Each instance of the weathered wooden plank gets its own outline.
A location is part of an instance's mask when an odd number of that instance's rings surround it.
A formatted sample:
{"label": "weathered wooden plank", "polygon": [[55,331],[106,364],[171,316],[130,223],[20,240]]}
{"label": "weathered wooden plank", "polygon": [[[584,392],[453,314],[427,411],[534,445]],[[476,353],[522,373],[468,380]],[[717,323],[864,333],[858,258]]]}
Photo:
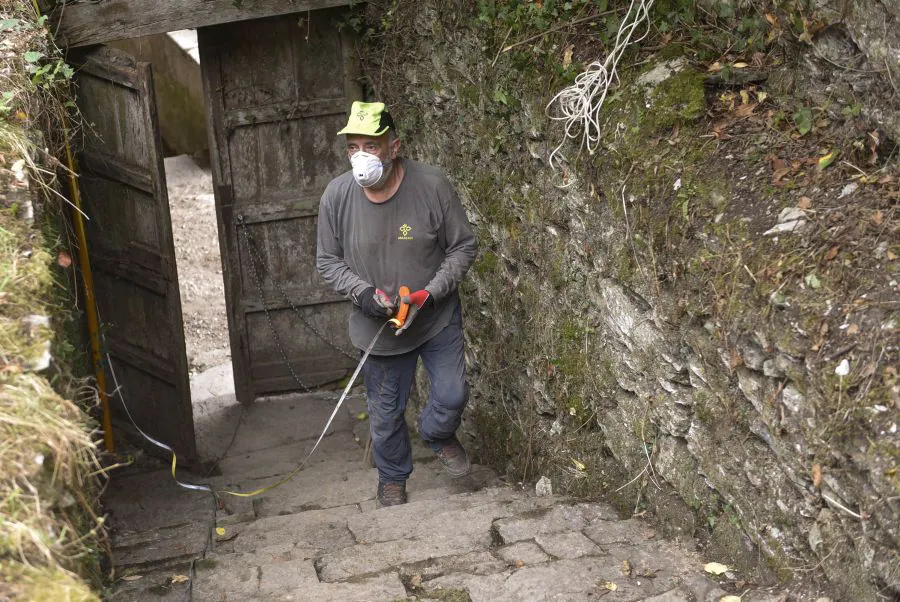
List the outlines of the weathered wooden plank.
{"label": "weathered wooden plank", "polygon": [[244,314],[254,314],[267,310],[271,312],[276,311],[290,311],[292,307],[303,308],[328,303],[349,302],[339,294],[325,290],[319,290],[309,293],[290,287],[283,287],[290,299],[290,303],[285,301],[281,292],[273,288],[264,303],[257,299],[243,299],[240,306]]}
{"label": "weathered wooden plank", "polygon": [[157,271],[148,269],[127,258],[95,252],[91,258],[92,266],[94,270],[108,273],[120,278],[125,278],[135,285],[144,288],[157,295],[164,296],[169,292],[169,281]]}
{"label": "weathered wooden plank", "polygon": [[[297,391],[299,388],[294,377],[285,371],[281,362],[282,369],[279,373],[279,363],[273,363],[269,365],[255,365],[252,372],[253,380],[254,394],[258,397],[291,391]],[[310,388],[315,388],[338,381],[349,375],[350,371],[346,366],[335,365],[323,367],[309,362],[298,362],[294,371],[302,375],[303,384]]]}
{"label": "weathered wooden plank", "polygon": [[106,48],[93,50],[86,54],[82,51],[72,53],[67,60],[75,65],[83,74],[87,74],[116,83],[123,86],[137,90],[139,86],[139,80],[141,76],[138,72],[137,63],[133,58],[121,52]]}
{"label": "weathered wooden plank", "polygon": [[245,0],[238,2],[231,0],[155,0],[151,2],[131,0],[106,0],[101,2],[81,3],[60,5],[50,16],[57,34],[57,43],[64,47],[75,47],[183,29],[195,28],[327,8],[350,5],[351,0]]}
{"label": "weathered wooden plank", "polygon": [[107,345],[111,355],[148,374],[156,379],[161,380],[174,387],[176,380],[176,373],[173,369],[168,359],[163,359],[156,356],[139,347],[132,345],[122,340],[110,340]]}
{"label": "weathered wooden plank", "polygon": [[98,176],[107,178],[132,187],[153,195],[155,191],[153,178],[146,168],[125,161],[118,157],[104,153],[98,150],[90,151],[85,150],[80,155],[80,165],[84,170]]}
{"label": "weathered wooden plank", "polygon": [[238,127],[273,122],[277,122],[332,115],[346,115],[346,100],[343,96],[339,98],[328,98],[309,101],[286,101],[266,106],[231,110],[225,113],[224,122],[226,129],[234,129]]}
{"label": "weathered wooden plank", "polygon": [[319,198],[307,196],[281,202],[258,203],[251,205],[242,205],[240,209],[246,224],[250,225],[282,220],[288,220],[314,216],[318,215]]}

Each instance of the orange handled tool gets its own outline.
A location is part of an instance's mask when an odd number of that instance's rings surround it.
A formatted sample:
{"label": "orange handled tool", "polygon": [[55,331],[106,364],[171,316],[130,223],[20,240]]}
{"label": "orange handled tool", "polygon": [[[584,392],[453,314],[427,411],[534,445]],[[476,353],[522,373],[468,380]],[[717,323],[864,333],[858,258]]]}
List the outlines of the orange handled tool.
{"label": "orange handled tool", "polygon": [[396,315],[388,321],[396,331],[400,329],[405,325],[410,307],[409,303],[402,301],[410,296],[410,289],[404,285],[399,288],[399,304]]}

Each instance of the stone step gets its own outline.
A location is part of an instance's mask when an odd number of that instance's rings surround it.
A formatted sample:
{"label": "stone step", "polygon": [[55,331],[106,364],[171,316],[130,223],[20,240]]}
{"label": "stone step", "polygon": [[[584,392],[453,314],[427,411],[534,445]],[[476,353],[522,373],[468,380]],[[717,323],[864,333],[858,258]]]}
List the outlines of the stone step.
{"label": "stone step", "polygon": [[448,557],[457,557],[472,552],[489,551],[496,541],[492,528],[495,520],[520,514],[545,509],[559,500],[551,498],[526,497],[509,489],[489,489],[475,493],[455,495],[445,499],[427,500],[381,509],[376,512],[349,517],[347,526],[358,544],[326,553],[316,562],[320,580],[329,582],[361,577],[393,568]]}
{"label": "stone step", "polygon": [[218,527],[214,535],[214,549],[217,553],[238,552],[251,552],[277,545],[286,545],[307,547],[327,551],[339,549],[356,544],[352,534],[347,527],[347,522],[350,517],[361,513],[360,506],[354,504],[319,510],[310,510],[294,514],[265,517],[253,521]]}
{"label": "stone step", "polygon": [[[287,396],[256,401],[245,413],[241,426],[227,455],[234,456],[318,438],[334,408],[336,400],[332,395],[312,394]],[[345,432],[351,433],[356,421],[344,410],[339,410],[327,433]]]}
{"label": "stone step", "polygon": [[191,598],[191,582],[190,578],[193,559],[163,567],[158,567],[144,571],[136,568],[127,569],[123,572],[120,567],[116,567],[119,578],[114,586],[114,593],[106,598],[110,602],[145,602],[150,599],[156,602],[189,602]]}
{"label": "stone step", "polygon": [[213,555],[196,563],[192,591],[192,602],[220,602],[224,600],[314,600],[318,601],[373,600],[397,600],[406,598],[406,592],[397,572],[389,572],[348,583],[320,583],[314,567],[315,549],[300,546],[282,545],[269,547],[252,554],[240,553],[221,556]]}

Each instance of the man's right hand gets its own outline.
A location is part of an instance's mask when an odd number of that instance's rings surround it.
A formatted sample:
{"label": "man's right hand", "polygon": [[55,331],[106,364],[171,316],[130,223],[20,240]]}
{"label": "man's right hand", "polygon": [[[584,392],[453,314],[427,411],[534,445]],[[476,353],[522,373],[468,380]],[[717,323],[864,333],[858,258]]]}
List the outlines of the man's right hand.
{"label": "man's right hand", "polygon": [[382,291],[373,287],[368,287],[358,298],[358,304],[363,315],[375,319],[386,319],[393,315],[396,308],[395,303]]}

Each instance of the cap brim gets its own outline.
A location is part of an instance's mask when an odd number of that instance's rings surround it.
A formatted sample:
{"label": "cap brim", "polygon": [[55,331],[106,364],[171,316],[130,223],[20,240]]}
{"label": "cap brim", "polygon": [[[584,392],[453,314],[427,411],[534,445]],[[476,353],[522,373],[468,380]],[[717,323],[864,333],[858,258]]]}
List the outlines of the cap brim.
{"label": "cap brim", "polygon": [[382,135],[389,131],[391,127],[385,127],[378,131],[373,132],[363,131],[357,130],[349,126],[337,132],[337,135],[360,135],[377,137]]}

